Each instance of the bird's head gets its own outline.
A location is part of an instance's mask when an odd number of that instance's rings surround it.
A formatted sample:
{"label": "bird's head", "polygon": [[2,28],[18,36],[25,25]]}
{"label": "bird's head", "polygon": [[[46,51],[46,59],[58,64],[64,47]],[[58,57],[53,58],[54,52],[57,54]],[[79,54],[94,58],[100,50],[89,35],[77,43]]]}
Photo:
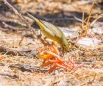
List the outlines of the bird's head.
{"label": "bird's head", "polygon": [[66,38],[64,37],[63,36],[62,41],[61,43],[63,44],[61,45],[65,51],[67,51],[69,48],[69,44]]}

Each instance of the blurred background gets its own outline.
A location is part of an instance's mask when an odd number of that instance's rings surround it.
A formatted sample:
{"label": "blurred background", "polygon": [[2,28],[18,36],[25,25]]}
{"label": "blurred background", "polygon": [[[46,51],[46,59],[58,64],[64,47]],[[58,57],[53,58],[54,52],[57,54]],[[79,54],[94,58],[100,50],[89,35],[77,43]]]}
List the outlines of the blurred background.
{"label": "blurred background", "polygon": [[[103,13],[103,1],[101,0],[8,0],[10,4],[11,4],[18,10],[23,14],[30,13],[40,19],[42,19],[46,21],[50,22],[58,26],[68,26],[75,23],[79,18],[81,21],[82,17],[82,12],[85,12],[85,19],[88,16],[91,6],[92,3],[95,2],[95,5],[92,12],[92,15],[95,15],[95,17],[102,13]],[[4,11],[8,11],[8,7],[7,7],[2,3],[0,3],[0,10]],[[91,17],[91,21],[93,20]],[[103,20],[102,18],[101,21]]]}

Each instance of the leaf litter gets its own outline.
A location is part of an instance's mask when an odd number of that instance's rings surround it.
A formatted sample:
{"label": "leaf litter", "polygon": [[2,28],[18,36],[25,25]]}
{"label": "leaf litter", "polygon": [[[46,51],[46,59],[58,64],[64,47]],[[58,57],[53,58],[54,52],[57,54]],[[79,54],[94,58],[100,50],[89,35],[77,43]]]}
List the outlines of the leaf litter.
{"label": "leaf litter", "polygon": [[[15,30],[17,31],[9,31],[11,30],[7,27],[1,26],[0,29],[0,46],[2,46],[0,54],[0,85],[3,86],[46,86],[70,86],[68,85],[75,86],[102,86],[103,84],[103,48],[102,39],[103,41],[102,32],[103,31],[102,28],[99,34],[98,31],[95,31],[96,30],[95,27],[88,30],[95,30],[93,31],[95,32],[91,31],[87,34],[88,38],[84,37],[84,40],[85,38],[87,42],[86,44],[91,41],[92,43],[92,44],[91,45],[87,46],[88,45],[84,45],[80,46],[78,43],[76,46],[70,48],[68,52],[64,55],[65,59],[68,59],[68,56],[73,58],[76,63],[84,63],[84,65],[80,68],[74,72],[66,71],[62,69],[57,69],[51,73],[46,73],[46,70],[48,70],[48,67],[44,68],[41,68],[42,62],[43,64],[43,59],[41,59],[37,57],[35,52],[34,52],[39,46],[43,46],[38,40],[33,38],[31,35],[30,31],[25,27],[21,28],[22,27],[13,27],[18,29]],[[14,19],[15,17],[13,19],[9,20],[8,16],[11,16],[9,12],[5,12],[9,15],[6,17],[5,18],[9,21],[15,22],[13,21],[15,20],[20,23],[19,19]],[[18,45],[20,40],[25,33],[30,34],[29,36],[25,36],[20,46]],[[93,41],[92,40],[90,33],[92,32],[95,39],[97,43],[95,46]],[[72,40],[73,40],[75,44],[75,36],[73,39],[70,34],[71,41]],[[101,26],[97,26],[97,28],[101,28],[103,27],[102,23]],[[19,55],[20,51],[23,51],[20,53],[27,53],[25,54],[20,54]],[[2,21],[2,19],[3,15],[0,15]],[[73,29],[73,33],[72,34],[77,31],[75,31]],[[25,30],[23,32],[22,28],[23,29]],[[0,24],[3,25],[1,22]],[[92,45],[95,47],[90,46]],[[55,7],[51,8],[54,9],[54,8]],[[99,43],[98,41],[99,39]]]}

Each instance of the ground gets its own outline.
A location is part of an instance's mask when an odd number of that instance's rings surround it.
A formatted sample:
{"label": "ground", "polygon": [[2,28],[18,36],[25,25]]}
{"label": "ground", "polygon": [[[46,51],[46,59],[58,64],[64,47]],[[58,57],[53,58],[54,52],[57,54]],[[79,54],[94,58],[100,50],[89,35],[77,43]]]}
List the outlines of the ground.
{"label": "ground", "polygon": [[[96,38],[101,41],[94,46],[94,47],[90,46],[80,45],[78,42],[77,45],[73,47],[73,45],[71,42],[71,46],[69,50],[64,54],[64,58],[73,57],[74,61],[77,63],[83,63],[83,66],[72,72],[67,70],[59,69],[59,68],[54,70],[53,72],[49,73],[45,72],[47,71],[49,67],[43,68],[41,66],[43,62],[43,59],[40,59],[37,54],[36,49],[44,45],[39,41],[39,39],[35,38],[35,35],[30,30],[16,14],[11,10],[1,1],[0,2],[0,86],[102,86],[103,84],[103,36],[102,38],[103,32],[103,18],[101,17],[98,21],[98,23],[95,23],[95,28],[89,28],[92,32],[88,33],[87,37],[92,38],[91,40],[95,38]],[[22,13],[27,20],[26,15],[26,13],[31,13],[39,18],[52,23],[56,25],[60,28],[67,28],[74,32],[81,31],[81,25],[82,23],[74,18],[75,16],[79,18],[80,20],[82,17],[82,12],[84,11],[86,15],[89,15],[89,12],[92,4],[93,3],[86,0],[73,0],[73,2],[70,0],[25,0],[21,2],[20,0],[11,0],[10,4],[21,13]],[[91,18],[91,22],[99,15],[103,13],[103,9],[102,4],[103,4],[102,0],[97,0],[95,5],[94,5],[92,13],[95,17]],[[38,31],[39,30],[35,23],[30,19],[28,21],[32,27]],[[78,35],[74,35],[68,37],[69,41],[74,42],[77,37],[78,39]],[[20,41],[24,35],[24,38],[21,43]],[[97,30],[99,28],[98,32],[94,31],[94,33],[93,30]],[[101,33],[99,33],[99,30],[101,30]],[[90,35],[90,33],[93,33],[93,34]],[[71,34],[70,32],[67,34]]]}

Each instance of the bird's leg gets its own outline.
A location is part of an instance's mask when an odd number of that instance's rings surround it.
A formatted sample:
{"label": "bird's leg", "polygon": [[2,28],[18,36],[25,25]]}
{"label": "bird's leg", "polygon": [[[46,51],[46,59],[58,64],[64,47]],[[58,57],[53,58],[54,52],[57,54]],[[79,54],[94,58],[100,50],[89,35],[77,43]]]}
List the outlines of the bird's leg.
{"label": "bird's leg", "polygon": [[[47,38],[47,37],[45,37],[42,39],[42,43],[46,46],[51,44],[46,40]],[[42,33],[40,31],[40,38],[42,38]]]}
{"label": "bird's leg", "polygon": [[47,38],[48,37],[44,37],[44,41],[46,42],[46,46],[49,45],[51,44],[46,40]]}
{"label": "bird's leg", "polygon": [[38,37],[37,38],[41,41],[40,42],[44,44],[42,45],[47,45],[47,42],[43,40],[45,39],[43,39],[41,34],[40,34],[36,36]]}

